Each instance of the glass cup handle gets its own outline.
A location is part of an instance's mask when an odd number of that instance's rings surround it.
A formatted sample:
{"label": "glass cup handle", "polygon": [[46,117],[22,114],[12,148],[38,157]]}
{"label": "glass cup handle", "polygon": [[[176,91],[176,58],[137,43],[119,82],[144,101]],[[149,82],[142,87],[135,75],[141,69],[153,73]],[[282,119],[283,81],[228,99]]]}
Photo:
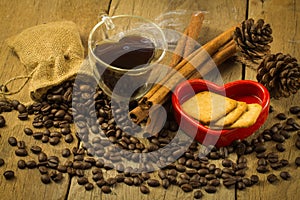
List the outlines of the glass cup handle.
{"label": "glass cup handle", "polygon": [[112,22],[111,17],[109,17],[105,12],[104,14],[100,14],[99,17],[101,21],[105,24],[107,30],[110,30],[115,28],[115,24]]}

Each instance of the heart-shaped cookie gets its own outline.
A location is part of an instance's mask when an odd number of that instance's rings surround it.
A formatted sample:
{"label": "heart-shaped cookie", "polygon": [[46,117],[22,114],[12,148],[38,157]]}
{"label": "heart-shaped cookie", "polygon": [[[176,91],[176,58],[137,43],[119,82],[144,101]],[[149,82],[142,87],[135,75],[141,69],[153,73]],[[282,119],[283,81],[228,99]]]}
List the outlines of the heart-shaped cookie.
{"label": "heart-shaped cookie", "polygon": [[[201,143],[205,145],[214,145],[218,147],[230,145],[234,140],[243,139],[249,136],[257,130],[266,120],[268,115],[270,103],[270,96],[268,90],[262,85],[260,83],[249,80],[241,80],[225,84],[224,86],[220,86],[208,81],[198,79],[185,81],[177,86],[172,96],[172,101],[175,119],[179,125],[180,129],[181,129]],[[210,91],[230,98],[239,101],[245,102],[249,104],[256,103],[262,105],[262,110],[256,122],[252,126],[245,128],[230,129],[212,130],[203,125],[183,111],[181,107],[183,103],[194,95],[203,91]]]}

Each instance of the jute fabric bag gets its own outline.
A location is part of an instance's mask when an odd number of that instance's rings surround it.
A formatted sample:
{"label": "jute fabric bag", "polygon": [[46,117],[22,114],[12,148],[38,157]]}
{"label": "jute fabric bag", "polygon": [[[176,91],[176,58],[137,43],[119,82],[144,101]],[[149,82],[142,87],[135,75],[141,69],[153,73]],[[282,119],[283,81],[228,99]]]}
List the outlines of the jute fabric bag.
{"label": "jute fabric bag", "polygon": [[29,75],[24,77],[30,78],[29,85],[30,94],[33,100],[37,100],[41,98],[50,87],[57,85],[75,76],[78,72],[84,60],[84,48],[83,48],[79,32],[75,23],[70,21],[61,21],[57,22],[52,22],[39,25],[26,29],[17,35],[7,39],[8,46],[13,50],[20,60],[25,66]]}

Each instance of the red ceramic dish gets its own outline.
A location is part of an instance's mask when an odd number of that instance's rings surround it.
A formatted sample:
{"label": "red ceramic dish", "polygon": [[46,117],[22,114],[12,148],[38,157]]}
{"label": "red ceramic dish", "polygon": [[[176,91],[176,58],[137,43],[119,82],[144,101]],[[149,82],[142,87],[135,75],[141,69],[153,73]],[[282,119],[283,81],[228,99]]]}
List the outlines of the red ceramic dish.
{"label": "red ceramic dish", "polygon": [[[270,96],[268,90],[262,85],[260,83],[248,80],[242,80],[228,83],[223,86],[219,86],[211,82],[199,79],[184,81],[177,86],[172,96],[172,101],[175,119],[182,130],[201,143],[205,145],[214,145],[218,147],[230,145],[234,140],[246,138],[256,131],[266,120],[268,116],[270,103]],[[255,124],[247,128],[229,129],[216,130],[210,129],[204,126],[196,120],[186,114],[181,108],[181,104],[194,95],[202,91],[208,91],[220,94],[239,101],[243,101],[247,103],[257,103],[262,106],[262,110]]]}

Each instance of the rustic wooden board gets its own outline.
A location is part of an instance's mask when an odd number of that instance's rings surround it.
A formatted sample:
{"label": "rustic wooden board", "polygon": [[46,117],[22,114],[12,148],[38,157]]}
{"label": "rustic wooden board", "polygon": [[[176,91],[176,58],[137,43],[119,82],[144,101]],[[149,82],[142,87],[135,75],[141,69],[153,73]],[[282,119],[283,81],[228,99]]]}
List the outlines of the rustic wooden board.
{"label": "rustic wooden board", "polygon": [[[203,11],[206,13],[203,28],[201,32],[200,43],[204,44],[211,39],[232,26],[237,24],[243,20],[246,12],[246,3],[239,1],[191,1],[179,1],[155,0],[151,1],[131,0],[129,1],[112,1],[110,5],[109,15],[127,14],[138,15],[151,19],[159,24],[163,20],[169,20],[170,17],[167,13],[175,12],[178,19],[177,23],[181,25],[180,27],[174,26],[164,26],[165,29],[170,28],[182,32],[186,26],[193,11]],[[130,187],[124,184],[119,184],[113,189],[111,194],[103,194],[96,186],[92,192],[86,192],[83,187],[78,186],[76,179],[72,179],[68,199],[81,199],[85,198],[92,199],[144,199],[193,199],[193,192],[185,193],[177,186],[172,186],[166,190],[161,187],[157,188],[150,188],[150,194],[145,195],[140,192],[139,187],[130,186]],[[231,62],[226,62],[220,66],[221,79],[217,82],[224,83],[242,79],[242,65]],[[225,187],[221,186],[215,194],[209,194],[204,191],[205,199],[224,199],[224,195],[228,199],[235,199],[235,189],[226,189]],[[221,167],[221,161],[213,161],[218,167]],[[107,173],[108,177],[113,176],[114,172],[110,171]],[[236,156],[232,155],[229,159],[236,160]],[[92,180],[91,174],[88,179]],[[219,20],[221,16],[223,20]],[[177,20],[175,17],[173,20]]]}
{"label": "rustic wooden board", "polygon": [[[295,57],[299,60],[300,58],[300,50],[299,52],[300,45],[299,41],[300,37],[299,33],[300,27],[296,25],[299,21],[299,6],[296,2],[291,0],[281,1],[276,0],[272,1],[249,0],[249,18],[254,18],[255,19],[262,18],[272,26],[274,40],[271,46],[272,53],[282,52],[286,55],[288,53]],[[277,184],[274,185],[267,183],[266,176],[271,173],[264,174],[260,174],[261,183],[257,186],[248,189],[244,191],[237,191],[237,199],[290,199],[299,199],[300,194],[298,189],[300,182],[299,180],[300,174],[295,165],[295,158],[299,155],[299,151],[295,146],[296,133],[291,134],[291,138],[285,141],[284,144],[286,148],[285,152],[279,154],[279,159],[286,159],[290,162],[289,166],[284,168],[281,170],[272,170],[272,173],[278,176],[280,180]],[[282,112],[290,117],[294,117],[288,112],[288,108],[294,105],[299,105],[300,97],[299,93],[288,98],[277,100],[271,99],[271,104],[275,110],[269,117],[263,128],[270,128],[275,123],[280,121],[274,117],[278,114]],[[246,68],[245,79],[256,80],[256,71],[250,68]],[[257,160],[254,155],[249,159],[254,161],[249,163],[249,173],[256,173]],[[285,181],[280,178],[279,173],[284,170],[290,172],[292,176],[291,181]],[[267,146],[268,152],[276,152],[275,144],[270,142]],[[299,119],[295,120],[299,123]]]}
{"label": "rustic wooden board", "polygon": [[[26,28],[40,24],[58,20],[72,20],[78,25],[80,33],[85,42],[90,29],[97,21],[97,15],[99,11],[108,9],[108,1],[81,1],[71,1],[67,0],[61,1],[41,1],[25,0],[23,1],[0,1],[1,10],[0,15],[1,26],[0,31],[0,64],[1,68],[0,79],[0,85],[12,78],[16,76],[22,76],[26,75],[26,71],[24,67],[16,56],[12,54],[5,41],[9,37],[13,36]],[[39,141],[35,141],[32,137],[26,136],[23,132],[23,128],[31,127],[32,116],[29,120],[22,122],[17,118],[17,112],[3,113],[8,125],[0,130],[0,157],[5,159],[6,164],[0,168],[0,188],[1,199],[65,199],[68,192],[68,188],[70,184],[70,179],[66,173],[62,182],[58,184],[52,183],[48,185],[41,184],[40,175],[38,169],[30,170],[27,169],[21,170],[17,168],[17,161],[24,158],[16,157],[14,151],[17,147],[11,147],[7,142],[9,136],[13,136],[20,140],[26,141],[28,151],[33,144],[41,146],[47,155],[61,155],[61,148],[77,146],[76,140],[70,146],[63,142],[54,147],[48,144],[43,144]],[[12,99],[17,99],[23,102],[29,102],[30,98],[28,90],[28,85],[26,85],[23,90],[19,93],[10,97]],[[15,170],[16,178],[13,180],[7,181],[4,179],[3,172],[9,169]],[[10,90],[15,90],[22,84],[24,80],[14,82],[8,86]],[[32,159],[37,161],[37,156],[31,153],[23,159],[27,161]],[[83,44],[86,48],[86,43]]]}

